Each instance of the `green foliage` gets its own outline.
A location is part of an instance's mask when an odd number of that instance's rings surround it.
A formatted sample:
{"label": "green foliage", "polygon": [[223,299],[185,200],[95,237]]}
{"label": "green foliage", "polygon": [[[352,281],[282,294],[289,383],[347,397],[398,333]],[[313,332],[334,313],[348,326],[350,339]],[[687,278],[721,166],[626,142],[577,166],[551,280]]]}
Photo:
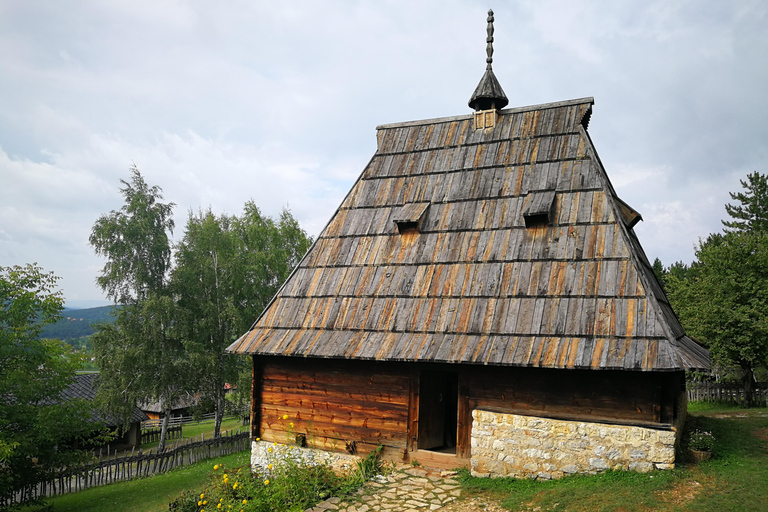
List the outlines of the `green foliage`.
{"label": "green foliage", "polygon": [[212,402],[220,419],[225,405],[224,383],[237,384],[239,402],[247,402],[250,398],[250,359],[230,356],[224,351],[236,338],[246,332],[309,246],[310,240],[287,209],[283,211],[278,221],[262,216],[255,204],[248,202],[241,217],[216,216],[210,211],[190,214],[183,239],[177,246],[175,268],[173,272],[172,285],[178,304],[176,334],[184,341],[197,389]]}
{"label": "green foliage", "polygon": [[365,482],[382,473],[384,468],[381,458],[381,454],[383,449],[383,445],[379,445],[376,449],[371,452],[364,458],[356,462],[356,464],[361,481]]}
{"label": "green foliage", "polygon": [[241,216],[233,219],[232,226],[234,241],[235,264],[239,270],[233,277],[235,294],[234,301],[238,304],[240,313],[237,320],[236,331],[240,333],[247,332],[265,308],[294,268],[310,247],[312,241],[288,211],[284,209],[278,221],[262,215],[258,207],[252,202],[247,202]]}
{"label": "green foliage", "polygon": [[[307,463],[296,451],[285,451],[268,462],[267,467],[252,473],[248,467],[229,469],[223,465],[217,464],[213,466],[214,473],[209,483],[201,491],[191,491],[183,494],[170,503],[169,510],[176,512],[201,512],[205,510],[241,510],[247,512],[286,512],[303,511],[332,496],[343,496],[349,494],[365,482],[360,471],[345,475],[337,475],[327,463]],[[378,460],[379,451],[375,451],[368,462],[364,464],[366,471],[371,471],[377,464],[369,461]]]}
{"label": "green foliage", "polygon": [[757,232],[768,233],[768,176],[756,171],[747,175],[747,181],[740,180],[741,185],[745,192],[729,193],[732,200],[739,201],[736,205],[725,204],[726,213],[734,220],[722,222],[725,227],[726,232]]}
{"label": "green foliage", "polygon": [[[66,341],[75,348],[78,343],[76,340],[80,339],[84,339],[96,331],[92,324],[104,322],[111,322],[115,319],[113,313],[116,306],[105,306],[101,307],[84,309],[64,309],[62,313],[62,318],[55,322],[44,327],[41,332],[40,337],[49,338],[56,338]],[[80,341],[79,345],[84,345]]]}
{"label": "green foliage", "polygon": [[693,264],[683,276],[669,274],[668,281],[670,290],[669,297],[687,331],[708,346],[714,359],[722,365],[734,365],[743,369],[745,387],[751,384],[753,369],[768,363],[768,234],[753,232],[732,232],[722,235],[714,234],[701,244],[696,253],[698,261]]}
{"label": "green foliage", "polygon": [[691,450],[704,451],[712,451],[715,445],[715,438],[711,432],[703,431],[697,429],[689,434],[688,446]]}
{"label": "green foliage", "polygon": [[94,225],[89,239],[97,254],[109,258],[97,280],[109,298],[120,304],[134,304],[141,301],[151,294],[164,289],[171,263],[171,251],[170,234],[175,226],[172,217],[173,203],[162,203],[162,191],[158,186],[149,187],[134,164],[130,169],[131,183],[121,180],[124,187],[120,191],[126,201],[120,211],[113,211],[100,217]]}
{"label": "green foliage", "polygon": [[[174,225],[172,218],[173,203],[163,203],[160,187],[149,187],[134,165],[131,169],[131,183],[121,180],[124,186],[120,190],[125,200],[123,207],[99,218],[93,226],[90,241],[97,254],[105,256],[107,261],[97,281],[109,298],[120,304],[113,324],[103,323],[97,325],[98,332],[92,337],[94,355],[100,368],[99,397],[107,409],[127,421],[137,402],[159,400],[167,409],[187,388],[187,383],[180,376],[185,374],[188,366],[181,343],[170,335],[170,328],[175,316],[175,305],[168,283],[171,261],[170,234]],[[162,448],[167,426],[164,422],[160,444]]]}
{"label": "green foliage", "polygon": [[209,481],[212,465],[216,463],[235,467],[247,464],[249,451],[239,453],[175,469],[169,472],[149,477],[92,488],[78,492],[55,497],[49,500],[53,511],[58,512],[167,512],[169,508],[168,503],[172,498],[190,489],[201,487]]}
{"label": "green foliage", "polygon": [[731,198],[741,204],[724,206],[732,221],[722,221],[726,228],[724,234],[712,234],[700,243],[696,253],[696,261],[689,266],[679,263],[669,269],[666,276],[667,294],[685,329],[708,347],[715,363],[722,367],[734,366],[740,368],[745,394],[750,401],[755,368],[764,367],[768,362],[768,177],[754,171],[741,183],[746,192],[731,193]]}
{"label": "green foliage", "polygon": [[83,454],[75,448],[77,442],[88,437],[95,426],[82,420],[89,415],[85,403],[61,400],[61,394],[71,382],[81,362],[79,357],[72,354],[68,346],[59,340],[38,338],[42,328],[57,319],[62,308],[63,300],[59,291],[54,291],[57,278],[35,265],[0,267],[0,498],[7,496],[24,485],[37,481],[57,468],[79,461]]}
{"label": "green foliage", "polygon": [[666,272],[660,259],[657,257],[654,261],[652,267],[654,273],[659,283],[662,287],[662,289],[666,291]]}

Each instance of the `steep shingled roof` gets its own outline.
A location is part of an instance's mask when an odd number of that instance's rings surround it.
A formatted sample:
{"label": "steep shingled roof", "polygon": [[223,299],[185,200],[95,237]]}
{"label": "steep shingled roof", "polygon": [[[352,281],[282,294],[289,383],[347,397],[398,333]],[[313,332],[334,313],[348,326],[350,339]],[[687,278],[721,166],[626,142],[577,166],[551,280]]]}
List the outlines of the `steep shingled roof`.
{"label": "steep shingled roof", "polygon": [[[495,127],[475,129],[474,115],[378,126],[378,150],[322,233],[250,331],[227,348],[232,353],[400,361],[441,362],[559,368],[651,370],[708,369],[709,353],[684,334],[632,229],[640,215],[618,199],[586,130],[594,99],[583,99],[498,111]],[[400,232],[394,218],[420,212],[416,228]]]}
{"label": "steep shingled roof", "polygon": [[[62,396],[65,400],[80,399],[90,402],[95,400],[98,388],[96,379],[98,378],[98,374],[77,374],[68,388],[63,391]],[[102,422],[111,427],[118,426],[122,423],[119,419],[110,413],[99,410],[94,406],[91,409],[92,420]],[[134,408],[130,422],[142,422],[150,419],[148,416],[138,408]]]}

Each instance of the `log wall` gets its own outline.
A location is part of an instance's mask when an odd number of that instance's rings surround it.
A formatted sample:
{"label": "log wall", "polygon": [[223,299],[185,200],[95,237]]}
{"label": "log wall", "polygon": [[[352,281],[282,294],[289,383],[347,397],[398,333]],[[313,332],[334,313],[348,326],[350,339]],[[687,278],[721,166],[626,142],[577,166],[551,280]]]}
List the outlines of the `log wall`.
{"label": "log wall", "polygon": [[573,420],[621,424],[656,425],[672,425],[681,412],[677,404],[679,396],[685,391],[683,372],[641,372],[537,369],[533,368],[487,368],[472,372],[470,383],[470,408],[517,414]]}
{"label": "log wall", "polygon": [[294,444],[297,434],[305,434],[308,446],[344,452],[353,440],[359,453],[366,453],[380,444],[386,448],[402,451],[406,448],[408,428],[408,411],[410,376],[408,368],[404,365],[326,360],[281,359],[274,361],[257,362],[261,369],[260,419],[260,437],[271,442]]}
{"label": "log wall", "polygon": [[470,455],[469,442],[473,409],[513,414],[600,423],[670,428],[681,415],[679,399],[685,390],[683,372],[597,371],[431,364],[395,363],[318,359],[264,358],[256,357],[258,379],[254,403],[260,417],[259,430],[254,426],[253,437],[282,444],[296,444],[296,436],[302,434],[306,436],[306,446],[340,452],[346,451],[350,442],[355,441],[358,454],[364,454],[381,444],[390,458],[403,457],[417,449],[419,381],[424,371],[454,371],[458,373],[459,391],[457,457],[468,459]]}

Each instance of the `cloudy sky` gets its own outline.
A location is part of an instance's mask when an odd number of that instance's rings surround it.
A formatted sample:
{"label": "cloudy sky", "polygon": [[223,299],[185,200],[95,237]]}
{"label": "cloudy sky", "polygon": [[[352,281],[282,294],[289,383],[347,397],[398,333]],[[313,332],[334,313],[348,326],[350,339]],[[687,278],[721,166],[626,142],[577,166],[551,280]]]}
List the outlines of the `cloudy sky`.
{"label": "cloudy sky", "polygon": [[162,187],[166,200],[175,202],[176,240],[180,238],[188,211],[210,207],[217,213],[237,214],[250,198],[268,215],[276,216],[287,205],[310,235],[317,235],[375,151],[375,127],[380,124],[466,114],[468,100],[484,70],[486,10],[491,6],[496,14],[494,70],[514,107],[592,96],[596,99],[589,131],[619,195],[645,217],[635,229],[650,259],[691,262],[698,238],[720,229],[726,201],[749,171],[768,172],[768,4],[761,0],[622,1],[522,0],[490,3],[471,0],[349,1],[58,0],[50,1],[3,0],[0,4],[0,266],[35,262],[59,275],[68,305],[85,307],[107,303],[94,281],[104,262],[87,243],[90,230],[99,215],[121,207],[120,182],[135,162],[149,184]]}

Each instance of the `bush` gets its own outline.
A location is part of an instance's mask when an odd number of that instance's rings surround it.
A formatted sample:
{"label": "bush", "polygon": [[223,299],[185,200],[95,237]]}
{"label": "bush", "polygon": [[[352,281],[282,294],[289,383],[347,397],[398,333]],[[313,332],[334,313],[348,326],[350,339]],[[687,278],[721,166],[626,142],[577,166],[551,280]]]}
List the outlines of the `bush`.
{"label": "bush", "polygon": [[697,429],[690,434],[689,444],[688,445],[691,450],[702,451],[712,451],[715,444],[715,438],[711,432],[702,431]]}
{"label": "bush", "polygon": [[184,493],[169,504],[170,512],[240,511],[247,512],[287,512],[302,511],[332,496],[346,496],[381,471],[380,447],[358,463],[357,471],[338,476],[327,463],[310,464],[301,459],[300,455],[289,451],[271,460],[267,467],[259,471],[251,472],[249,467],[229,469],[222,465],[214,465],[209,485],[199,493]]}

